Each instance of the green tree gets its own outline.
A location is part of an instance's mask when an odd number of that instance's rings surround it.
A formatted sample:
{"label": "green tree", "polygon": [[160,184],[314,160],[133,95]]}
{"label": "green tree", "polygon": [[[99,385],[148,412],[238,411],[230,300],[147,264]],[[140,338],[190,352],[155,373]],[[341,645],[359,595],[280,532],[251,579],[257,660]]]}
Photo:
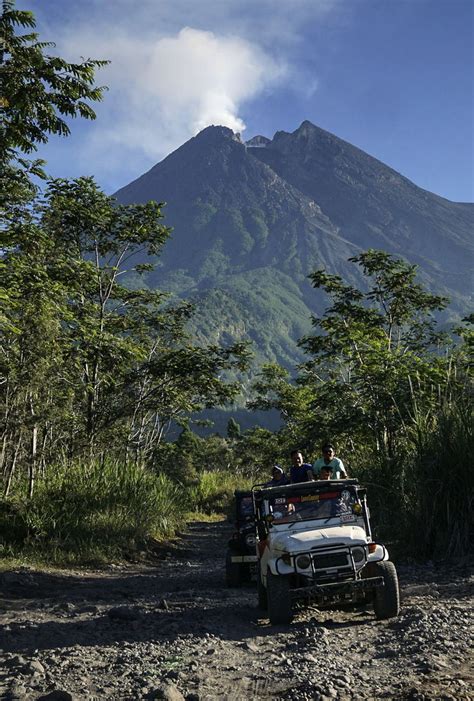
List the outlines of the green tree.
{"label": "green tree", "polygon": [[366,285],[359,290],[321,269],[311,276],[314,287],[325,290],[331,302],[322,316],[312,320],[316,332],[299,342],[309,356],[294,381],[279,367],[265,368],[257,385],[258,395],[254,403],[258,408],[278,408],[285,423],[278,435],[284,443],[293,435],[307,449],[315,448],[327,436],[336,441],[349,470],[371,487],[371,505],[377,527],[392,539],[396,532],[412,550],[427,556],[447,556],[465,553],[472,538],[472,510],[473,472],[468,467],[472,461],[472,340],[471,317],[456,331],[463,342],[459,344],[437,330],[434,313],[444,308],[448,300],[428,293],[416,280],[416,267],[383,252],[370,250],[351,259],[365,273]]}
{"label": "green tree", "polygon": [[[68,136],[70,130],[66,120],[78,116],[94,120],[95,114],[89,103],[101,100],[105,89],[94,85],[96,69],[106,65],[107,61],[89,59],[80,63],[70,63],[59,57],[48,55],[45,51],[55,44],[40,41],[36,32],[32,31],[36,25],[33,12],[15,10],[13,0],[3,0],[0,18],[0,74],[2,89],[0,100],[0,178],[1,206],[11,214],[14,203],[28,198],[32,192],[32,175],[44,176],[42,169],[44,162],[39,160],[30,161],[22,156],[37,150],[38,144],[47,142],[49,135]],[[17,32],[18,28],[28,30],[23,34]]]}
{"label": "green tree", "polygon": [[301,382],[313,390],[312,413],[306,429],[320,435],[340,435],[368,441],[387,457],[393,457],[396,437],[406,432],[406,425],[411,421],[414,398],[426,407],[438,403],[436,389],[445,378],[445,360],[438,350],[449,344],[448,339],[436,331],[433,312],[445,308],[447,299],[427,293],[416,280],[416,267],[380,251],[370,250],[349,260],[360,266],[368,282],[368,289],[364,292],[346,284],[337,276],[332,276],[324,271],[317,271],[310,276],[314,287],[323,289],[329,296],[332,303],[323,316],[312,320],[317,333],[301,340],[300,344],[312,358],[302,367]]}
{"label": "green tree", "polygon": [[92,451],[97,433],[114,420],[114,397],[125,368],[131,369],[137,357],[143,360],[146,350],[142,344],[147,332],[143,327],[163,301],[164,295],[141,288],[131,289],[120,284],[126,274],[143,275],[150,267],[140,263],[141,257],[158,253],[170,233],[161,223],[161,206],[153,202],[134,206],[115,206],[114,199],[103,194],[91,178],[80,178],[74,181],[54,180],[48,187],[46,204],[43,209],[41,223],[54,245],[56,267],[51,273],[68,286],[69,323],[64,329],[71,354],[71,367],[80,368],[81,383],[75,382],[78,414],[85,419],[84,432],[89,447]]}
{"label": "green tree", "polygon": [[[51,351],[58,337],[62,286],[51,280],[45,270],[46,260],[50,252],[47,238],[39,229],[33,212],[36,189],[33,179],[45,177],[42,160],[30,160],[25,156],[35,151],[39,143],[46,143],[50,134],[69,135],[69,127],[65,119],[80,116],[94,120],[95,114],[89,103],[100,100],[105,88],[94,86],[95,71],[108,62],[89,60],[79,63],[69,63],[57,56],[50,56],[44,51],[54,45],[39,41],[35,29],[35,20],[32,12],[15,10],[13,1],[3,0],[0,17],[0,190],[0,244],[2,251],[0,269],[3,285],[0,294],[3,310],[0,314],[0,329],[6,331],[5,354],[2,359],[4,379],[6,422],[4,428],[1,461],[4,466],[9,446],[15,446],[6,474],[8,491],[16,462],[23,442],[20,438],[26,424],[16,413],[21,387],[28,397],[31,430],[30,455],[30,492],[34,481],[34,468],[38,444],[37,427],[38,406],[47,406],[36,392],[28,394],[34,383],[43,393],[53,388],[47,367],[48,359],[58,361]],[[19,374],[15,379],[11,368],[15,366]],[[17,362],[12,365],[11,360],[16,354]],[[17,426],[11,432],[16,416]],[[13,270],[6,270],[6,265],[13,266]]]}
{"label": "green tree", "polygon": [[288,451],[285,446],[281,435],[259,427],[255,427],[244,432],[241,438],[234,447],[232,465],[235,472],[251,479],[254,483],[268,480],[272,465],[279,460],[283,465],[288,457]]}
{"label": "green tree", "polygon": [[206,406],[224,404],[239,392],[239,385],[221,379],[221,372],[246,369],[248,354],[246,347],[239,343],[227,348],[192,345],[184,329],[192,309],[187,304],[172,305],[166,294],[145,288],[140,280],[154,265],[141,262],[159,253],[170,232],[162,223],[161,206],[155,203],[121,206],[101,191],[90,177],[73,181],[57,180],[51,182],[45,194],[21,221],[11,225],[18,245],[4,254],[3,283],[14,302],[7,311],[6,351],[2,358],[5,394],[4,412],[5,470],[9,487],[17,461],[29,467],[31,494],[39,458],[45,465],[58,447],[69,457],[87,455],[91,460],[106,453],[141,462],[151,460],[171,423],[180,421]]}
{"label": "green tree", "polygon": [[232,416],[227,423],[227,437],[231,440],[238,440],[241,436],[241,430],[240,426],[236,420]]}
{"label": "green tree", "polygon": [[297,445],[305,449],[312,448],[311,441],[307,438],[306,429],[308,417],[312,409],[312,402],[314,398],[313,389],[307,384],[290,378],[289,371],[275,364],[265,364],[261,369],[257,379],[252,386],[253,398],[246,403],[249,409],[266,411],[274,409],[278,411],[283,422],[283,426],[279,433],[281,442],[285,447],[286,453],[293,447]]}
{"label": "green tree", "polygon": [[[10,225],[9,230],[17,243],[16,247],[5,251],[0,269],[0,281],[8,300],[4,310],[2,349],[0,360],[3,411],[1,460],[5,479],[5,493],[9,492],[14,471],[18,461],[27,464],[29,473],[29,494],[33,491],[39,456],[47,435],[49,424],[57,410],[61,405],[64,389],[60,382],[62,375],[61,334],[61,319],[66,309],[66,296],[63,283],[50,277],[50,264],[52,253],[51,241],[39,225],[37,213],[34,208],[26,207],[21,218]],[[54,405],[50,402],[54,395]]]}

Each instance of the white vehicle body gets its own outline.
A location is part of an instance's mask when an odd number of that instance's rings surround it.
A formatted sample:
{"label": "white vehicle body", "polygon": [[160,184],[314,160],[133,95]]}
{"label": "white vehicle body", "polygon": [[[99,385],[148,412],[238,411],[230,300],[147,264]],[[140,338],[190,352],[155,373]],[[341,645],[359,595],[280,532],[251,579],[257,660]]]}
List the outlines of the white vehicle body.
{"label": "white vehicle body", "polygon": [[[337,602],[351,603],[370,598],[380,599],[389,596],[390,603],[382,606],[384,617],[398,613],[398,585],[393,564],[379,565],[390,561],[386,547],[373,541],[370,525],[365,490],[354,480],[332,480],[290,485],[274,488],[254,489],[257,523],[259,566],[259,604],[263,605],[268,600],[270,615],[278,621],[289,617],[288,611],[280,616],[275,607],[286,610],[285,597],[289,601],[300,598],[311,599],[321,605]],[[387,586],[382,594],[376,589]]]}

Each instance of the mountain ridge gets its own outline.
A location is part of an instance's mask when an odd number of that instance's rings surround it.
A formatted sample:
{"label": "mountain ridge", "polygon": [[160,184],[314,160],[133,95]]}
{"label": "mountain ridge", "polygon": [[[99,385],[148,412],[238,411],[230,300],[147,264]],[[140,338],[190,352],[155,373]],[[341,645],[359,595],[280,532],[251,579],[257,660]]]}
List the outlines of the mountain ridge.
{"label": "mountain ridge", "polygon": [[171,291],[181,297],[195,301],[199,311],[191,330],[199,338],[214,341],[252,339],[257,352],[256,365],[266,360],[276,361],[290,368],[303,358],[295,340],[311,330],[310,317],[323,311],[326,303],[321,292],[312,289],[307,276],[321,266],[356,286],[364,284],[358,269],[347,259],[368,248],[380,248],[420,265],[420,280],[432,291],[453,298],[447,320],[461,317],[469,308],[470,276],[474,204],[452,202],[420,188],[404,176],[358,148],[306,120],[293,132],[277,131],[272,140],[259,135],[246,142],[225,126],[209,126],[114,195],[121,204],[154,200],[167,203],[163,213],[173,232],[147,281],[149,286]]}

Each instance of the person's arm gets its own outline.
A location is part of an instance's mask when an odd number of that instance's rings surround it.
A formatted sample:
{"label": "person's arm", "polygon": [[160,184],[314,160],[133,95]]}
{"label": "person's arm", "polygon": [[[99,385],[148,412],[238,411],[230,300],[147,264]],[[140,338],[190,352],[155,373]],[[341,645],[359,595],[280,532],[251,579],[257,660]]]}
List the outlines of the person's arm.
{"label": "person's arm", "polygon": [[348,477],[346,470],[342,461],[343,460],[338,459],[339,464],[338,468],[340,473],[340,477],[343,479],[347,479]]}
{"label": "person's arm", "polygon": [[311,465],[309,465],[307,470],[306,473],[307,477],[307,481],[313,481],[315,478],[313,470]]}

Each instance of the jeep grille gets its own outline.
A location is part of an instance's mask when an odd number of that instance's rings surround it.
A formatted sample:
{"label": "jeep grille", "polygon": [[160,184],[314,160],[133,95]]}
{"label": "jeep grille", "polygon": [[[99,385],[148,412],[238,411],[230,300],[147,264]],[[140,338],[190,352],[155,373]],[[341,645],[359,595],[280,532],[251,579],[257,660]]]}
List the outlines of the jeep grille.
{"label": "jeep grille", "polygon": [[338,553],[323,554],[319,555],[315,554],[313,556],[313,560],[315,569],[326,569],[338,567],[343,567],[348,565],[348,558],[346,552],[336,552]]}

